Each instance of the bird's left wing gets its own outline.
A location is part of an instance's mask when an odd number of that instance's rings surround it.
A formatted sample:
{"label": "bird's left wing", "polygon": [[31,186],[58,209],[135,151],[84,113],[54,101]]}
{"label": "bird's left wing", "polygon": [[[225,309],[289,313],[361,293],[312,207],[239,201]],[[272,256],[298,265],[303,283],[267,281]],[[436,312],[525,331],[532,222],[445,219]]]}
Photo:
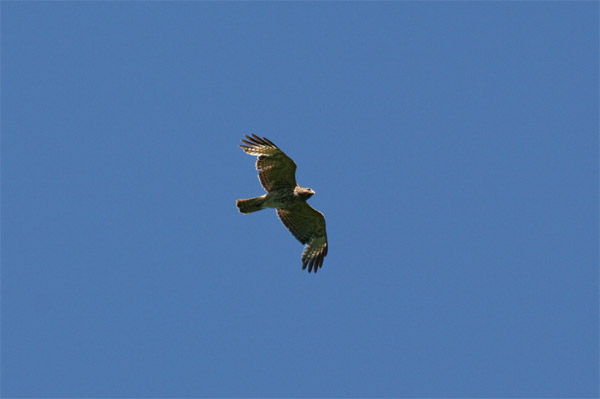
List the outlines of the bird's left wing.
{"label": "bird's left wing", "polygon": [[308,268],[309,272],[314,271],[316,273],[318,268],[322,267],[323,261],[328,252],[328,246],[325,221],[324,215],[310,206],[307,202],[303,202],[286,209],[277,209],[278,216],[289,231],[303,244],[307,244],[302,254],[302,269]]}
{"label": "bird's left wing", "polygon": [[281,188],[294,188],[296,184],[295,176],[296,166],[295,162],[290,158],[274,144],[265,137],[261,138],[253,134],[251,136],[246,135],[246,140],[242,139],[242,142],[246,145],[239,145],[247,154],[258,156],[255,169],[259,170],[259,179],[262,185],[267,192]]}

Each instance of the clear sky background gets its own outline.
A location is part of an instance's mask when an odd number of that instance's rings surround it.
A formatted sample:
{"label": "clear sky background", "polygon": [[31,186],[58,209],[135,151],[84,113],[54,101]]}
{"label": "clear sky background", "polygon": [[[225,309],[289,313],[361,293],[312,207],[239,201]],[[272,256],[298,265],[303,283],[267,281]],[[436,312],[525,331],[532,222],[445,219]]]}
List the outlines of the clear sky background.
{"label": "clear sky background", "polygon": [[[1,8],[2,202],[1,393],[3,397],[291,397],[343,396],[460,397],[594,397],[598,396],[598,147],[598,2],[325,2],[214,3],[210,2],[3,2]],[[326,216],[331,251],[316,276],[301,270],[301,244],[281,225],[272,209],[241,216],[234,200],[263,194],[251,158],[236,146],[245,133],[267,136],[298,163],[297,181],[317,191],[309,203]]]}

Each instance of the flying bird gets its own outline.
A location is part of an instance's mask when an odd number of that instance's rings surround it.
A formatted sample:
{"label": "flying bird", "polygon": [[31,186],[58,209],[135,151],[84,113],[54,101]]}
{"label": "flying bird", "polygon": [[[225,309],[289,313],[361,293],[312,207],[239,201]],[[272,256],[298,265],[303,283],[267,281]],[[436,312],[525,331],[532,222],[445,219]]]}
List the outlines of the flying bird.
{"label": "flying bird", "polygon": [[300,187],[295,181],[296,163],[266,137],[261,138],[252,133],[252,137],[245,135],[246,140],[242,139],[243,145],[239,145],[246,154],[257,156],[256,168],[259,172],[258,177],[267,194],[254,198],[237,200],[236,205],[241,213],[247,214],[267,208],[275,208],[279,218],[285,226],[301,243],[306,245],[302,255],[302,269],[315,272],[322,267],[323,261],[328,251],[326,228],[324,215],[310,206],[306,201],[315,193],[312,189]]}

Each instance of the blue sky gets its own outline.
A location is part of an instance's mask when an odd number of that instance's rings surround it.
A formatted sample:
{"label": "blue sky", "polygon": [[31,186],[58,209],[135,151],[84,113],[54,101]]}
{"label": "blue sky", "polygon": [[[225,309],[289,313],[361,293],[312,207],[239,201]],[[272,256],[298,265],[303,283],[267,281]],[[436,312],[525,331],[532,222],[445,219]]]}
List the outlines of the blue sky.
{"label": "blue sky", "polygon": [[[262,2],[258,3],[170,2],[3,2],[1,7],[2,147],[1,393],[3,397],[593,397],[599,396],[598,238],[598,2]],[[245,216],[238,213],[234,200],[262,194],[253,161],[236,146],[247,132],[270,138],[298,163],[297,181],[317,192],[308,202],[326,215],[330,252],[317,275],[301,271],[301,246],[269,210]]]}

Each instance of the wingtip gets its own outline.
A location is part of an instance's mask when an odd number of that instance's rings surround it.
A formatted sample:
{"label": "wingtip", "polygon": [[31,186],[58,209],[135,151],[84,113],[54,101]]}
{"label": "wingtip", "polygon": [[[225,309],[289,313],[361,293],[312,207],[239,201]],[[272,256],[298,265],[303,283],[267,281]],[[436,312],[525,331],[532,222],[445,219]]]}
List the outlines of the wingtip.
{"label": "wingtip", "polygon": [[265,137],[260,137],[253,133],[250,135],[245,134],[244,137],[247,139],[241,139],[242,142],[250,146],[268,146],[276,148],[278,148],[275,144]]}
{"label": "wingtip", "polygon": [[275,144],[265,137],[263,137],[263,140],[268,144],[273,147],[277,148],[277,146]]}
{"label": "wingtip", "polygon": [[259,144],[263,145],[264,144],[261,138],[255,134],[253,133],[251,134],[252,136],[252,140],[258,144]]}

